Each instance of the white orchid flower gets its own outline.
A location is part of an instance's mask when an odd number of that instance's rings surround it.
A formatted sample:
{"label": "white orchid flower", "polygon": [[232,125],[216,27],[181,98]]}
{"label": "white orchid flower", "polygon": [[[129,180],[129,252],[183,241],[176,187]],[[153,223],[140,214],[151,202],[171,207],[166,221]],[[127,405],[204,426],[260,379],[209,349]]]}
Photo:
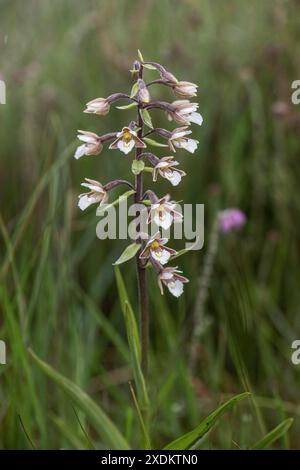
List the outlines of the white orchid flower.
{"label": "white orchid flower", "polygon": [[195,123],[202,126],[203,119],[201,115],[197,111],[198,107],[199,107],[198,103],[192,103],[188,100],[176,100],[172,104],[173,111],[168,115],[169,119],[173,119],[180,124],[190,125],[191,122]]}
{"label": "white orchid flower", "polygon": [[153,172],[153,182],[157,181],[158,174],[164,178],[170,181],[173,186],[177,186],[180,182],[183,176],[187,175],[184,171],[173,168],[179,164],[179,162],[175,161],[172,156],[168,156],[170,157],[165,157],[161,158],[155,166]]}
{"label": "white orchid flower", "polygon": [[96,155],[100,154],[103,148],[103,146],[100,137],[96,134],[92,132],[78,130],[78,134],[77,136],[80,141],[85,142],[79,146],[78,147],[74,155],[74,158],[77,159],[81,158],[82,156],[89,155]]}
{"label": "white orchid flower", "polygon": [[172,151],[176,152],[176,147],[178,148],[182,148],[186,150],[191,153],[194,153],[197,148],[199,141],[194,139],[187,138],[186,136],[191,134],[193,132],[189,130],[187,126],[179,128],[173,130],[171,136],[168,141],[170,147]]}
{"label": "white orchid flower", "polygon": [[170,256],[176,254],[176,250],[169,248],[164,245],[168,242],[168,238],[162,238],[159,230],[154,236],[149,239],[145,247],[140,255],[140,259],[147,259],[150,257],[162,265],[166,264],[169,260]]}
{"label": "white orchid flower", "polygon": [[91,179],[85,178],[87,182],[80,185],[86,187],[91,190],[86,193],[80,194],[79,197],[78,205],[81,210],[84,210],[92,204],[99,203],[102,205],[108,200],[108,195],[102,184],[99,182]]}
{"label": "white orchid flower", "polygon": [[168,289],[170,293],[176,297],[179,297],[183,292],[183,284],[189,282],[187,278],[181,275],[182,272],[177,269],[177,267],[168,267],[163,269],[158,275],[158,283],[162,296],[163,294],[163,286],[165,285]]}
{"label": "white orchid flower", "polygon": [[171,196],[166,195],[155,203],[151,205],[147,223],[149,223],[153,221],[156,225],[161,227],[166,230],[171,226],[173,222],[182,222],[183,218],[182,214],[175,210],[177,204],[169,201]]}
{"label": "white orchid flower", "polygon": [[145,148],[146,144],[138,137],[136,132],[128,127],[124,127],[121,132],[117,132],[117,139],[111,144],[109,148],[112,149],[117,149],[121,150],[124,154],[128,154],[134,147],[139,148]]}

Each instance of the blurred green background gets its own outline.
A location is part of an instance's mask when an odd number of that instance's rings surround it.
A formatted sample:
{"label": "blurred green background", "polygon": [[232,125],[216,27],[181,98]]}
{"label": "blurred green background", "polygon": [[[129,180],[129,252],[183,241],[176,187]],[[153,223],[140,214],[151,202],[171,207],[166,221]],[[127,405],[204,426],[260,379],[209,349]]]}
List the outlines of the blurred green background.
{"label": "blurred green background", "polygon": [[[152,412],[151,435],[156,449],[197,425],[199,421],[227,397],[249,389],[254,396],[221,421],[199,448],[245,449],[288,416],[296,418],[288,434],[273,445],[279,448],[300,448],[300,405],[299,401],[300,367],[291,363],[291,342],[300,337],[299,150],[300,108],[291,103],[291,82],[300,78],[300,2],[295,0],[142,0],[26,0],[0,0],[0,76],[7,84],[7,105],[0,105],[0,198],[1,202],[0,233],[0,338],[7,343],[7,366],[0,365],[0,448],[87,448],[91,439],[99,449],[108,446],[90,427],[88,420],[57,387],[46,378],[27,354],[28,345],[41,357],[88,392],[99,403],[135,447],[139,445],[140,430],[128,382],[133,377],[128,362],[128,345],[112,265],[126,246],[126,242],[98,240],[95,235],[96,219],[93,209],[84,214],[75,206],[84,176],[106,182],[117,177],[130,177],[129,159],[116,152],[103,152],[100,156],[73,160],[77,129],[92,130],[100,134],[118,130],[132,118],[134,111],[112,110],[106,118],[81,113],[87,101],[119,91],[129,92],[132,84],[129,70],[139,48],[146,59],[160,62],[178,78],[198,83],[200,110],[204,117],[203,127],[193,126],[193,137],[200,141],[196,154],[176,153],[187,176],[180,187],[173,189],[166,181],[157,184],[159,194],[169,192],[178,200],[205,204],[205,244],[202,250],[181,258],[178,263],[191,281],[179,301],[159,294],[154,276],[150,275],[151,325],[151,368],[149,384]],[[221,237],[202,322],[195,372],[190,375],[187,358],[192,327],[192,317],[211,228],[217,210],[236,206],[245,211],[249,222],[241,232]],[[134,262],[121,268],[132,304],[136,311],[136,288]],[[172,129],[160,112],[153,112],[154,124]],[[173,99],[169,90],[155,88],[154,96]]]}

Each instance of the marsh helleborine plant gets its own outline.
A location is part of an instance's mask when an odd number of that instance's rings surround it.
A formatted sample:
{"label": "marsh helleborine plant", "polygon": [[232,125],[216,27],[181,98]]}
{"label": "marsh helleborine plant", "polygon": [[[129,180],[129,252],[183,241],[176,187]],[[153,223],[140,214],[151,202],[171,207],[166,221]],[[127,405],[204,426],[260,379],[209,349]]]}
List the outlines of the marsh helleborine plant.
{"label": "marsh helleborine plant", "polygon": [[[122,179],[118,179],[105,184],[86,178],[86,182],[81,184],[90,190],[79,196],[79,207],[83,210],[95,203],[102,205],[108,200],[110,191],[117,186],[126,185],[134,190],[134,203],[143,204],[147,199],[148,205],[143,208],[148,211],[147,223],[154,222],[159,228],[168,229],[175,221],[182,221],[182,214],[176,210],[176,203],[172,201],[168,194],[162,197],[158,197],[153,190],[143,190],[143,171],[151,171],[155,183],[160,176],[169,181],[173,186],[177,186],[186,174],[183,170],[178,169],[179,162],[175,160],[173,156],[158,157],[146,149],[148,145],[166,147],[175,153],[178,148],[194,153],[197,148],[198,141],[190,138],[191,131],[188,127],[193,123],[201,125],[203,120],[201,115],[197,112],[198,104],[190,102],[189,98],[195,97],[197,92],[197,85],[186,81],[180,81],[160,64],[153,62],[145,62],[139,52],[139,59],[134,62],[131,72],[135,81],[130,95],[122,93],[115,93],[105,98],[97,98],[87,103],[84,112],[104,116],[108,114],[112,105],[121,99],[128,99],[131,103],[121,109],[136,107],[137,113],[137,119],[125,126],[119,131],[101,135],[86,131],[78,131],[78,138],[82,143],[76,150],[74,157],[78,159],[84,156],[97,155],[101,153],[105,144],[112,141],[109,146],[109,150],[117,150],[127,155],[135,150],[135,157],[132,164],[132,170],[135,175],[135,180],[134,184]],[[183,293],[183,285],[189,280],[175,267],[168,267],[164,266],[178,253],[167,245],[168,239],[162,237],[159,230],[155,235],[147,239],[139,234],[135,242],[140,246],[136,256],[138,283],[143,370],[147,371],[147,362],[149,319],[146,267],[150,264],[156,273],[161,295],[166,287],[173,296],[178,297]],[[181,126],[170,131],[163,128],[153,127],[151,117],[149,113],[150,109],[159,109],[165,112],[169,121],[174,121]],[[149,90],[154,85],[161,85],[171,88],[178,99],[172,102],[152,100]],[[159,73],[160,77],[147,83],[144,78],[145,68],[155,70]],[[166,140],[166,144],[162,145],[149,138],[149,134],[155,134]],[[149,162],[151,167],[145,167],[144,160]]]}

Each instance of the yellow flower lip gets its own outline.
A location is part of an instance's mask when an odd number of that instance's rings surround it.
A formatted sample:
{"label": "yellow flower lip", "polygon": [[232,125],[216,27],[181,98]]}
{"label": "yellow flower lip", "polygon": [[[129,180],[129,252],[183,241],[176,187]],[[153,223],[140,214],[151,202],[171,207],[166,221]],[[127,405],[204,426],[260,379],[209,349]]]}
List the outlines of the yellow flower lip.
{"label": "yellow flower lip", "polygon": [[132,137],[132,133],[131,135],[130,131],[126,130],[127,131],[124,131],[122,139],[127,143],[131,141]]}
{"label": "yellow flower lip", "polygon": [[158,246],[160,246],[158,241],[156,240],[154,240],[151,245],[151,249],[156,250],[160,247]]}

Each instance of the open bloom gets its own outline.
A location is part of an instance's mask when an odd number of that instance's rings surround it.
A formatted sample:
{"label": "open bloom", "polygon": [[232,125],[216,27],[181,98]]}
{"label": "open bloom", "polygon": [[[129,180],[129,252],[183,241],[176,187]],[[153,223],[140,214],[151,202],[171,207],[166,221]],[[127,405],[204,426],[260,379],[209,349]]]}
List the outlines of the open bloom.
{"label": "open bloom", "polygon": [[187,175],[184,171],[174,168],[175,166],[179,165],[179,162],[175,161],[172,156],[171,156],[161,158],[155,166],[153,172],[153,182],[157,181],[158,174],[164,178],[170,181],[173,186],[177,186],[180,182],[183,176]]}
{"label": "open bloom", "polygon": [[175,297],[179,297],[183,292],[183,284],[189,282],[187,278],[181,275],[181,271],[177,270],[177,267],[168,267],[162,269],[158,276],[158,283],[162,296],[163,294],[163,285],[165,285],[168,289]]}
{"label": "open bloom", "polygon": [[138,137],[136,132],[128,127],[124,127],[121,132],[117,132],[117,139],[111,144],[109,148],[112,149],[118,149],[122,151],[123,153],[128,154],[134,147],[139,148],[145,148],[146,146],[144,142]]}
{"label": "open bloom", "polygon": [[84,111],[85,113],[89,113],[101,115],[106,115],[109,113],[110,109],[110,105],[109,101],[105,98],[96,98],[86,104],[86,108]]}
{"label": "open bloom", "polygon": [[79,133],[77,137],[80,140],[84,143],[78,147],[74,155],[74,158],[78,159],[85,155],[96,155],[100,154],[103,148],[103,146],[100,137],[96,134],[92,132],[78,130]]}
{"label": "open bloom", "polygon": [[243,227],[246,222],[246,216],[240,209],[236,208],[231,208],[223,211],[219,214],[219,224],[220,230],[224,233],[228,233],[232,231],[237,230]]}
{"label": "open bloom", "polygon": [[195,84],[187,81],[178,81],[173,88],[175,93],[180,97],[185,97],[189,98],[190,97],[194,97],[197,95],[197,91],[198,85]]}
{"label": "open bloom", "polygon": [[84,210],[92,204],[96,203],[100,203],[100,205],[104,204],[108,200],[108,196],[107,192],[104,188],[100,182],[91,179],[85,178],[87,182],[80,185],[86,187],[91,191],[79,195],[79,200],[78,205],[81,210]]}
{"label": "open bloom", "polygon": [[173,102],[171,106],[173,110],[169,114],[169,119],[173,119],[180,124],[190,125],[190,123],[194,123],[202,126],[203,119],[201,115],[197,111],[198,107],[199,107],[198,103],[192,103],[188,100],[178,100]]}
{"label": "open bloom", "polygon": [[158,227],[160,226],[166,230],[171,226],[173,222],[182,222],[183,217],[181,213],[175,210],[176,206],[176,202],[170,202],[170,196],[166,195],[155,203],[151,205],[147,223],[154,222]]}
{"label": "open bloom", "polygon": [[184,127],[178,128],[173,130],[171,136],[168,141],[170,147],[172,151],[177,152],[176,151],[175,147],[184,149],[191,153],[194,153],[197,148],[199,141],[194,139],[187,138],[186,136],[191,134],[193,132],[189,130],[187,126]]}
{"label": "open bloom", "polygon": [[177,254],[176,250],[169,248],[164,245],[168,242],[168,238],[161,238],[160,232],[157,232],[154,236],[149,239],[145,247],[140,255],[140,259],[147,259],[150,257],[156,261],[163,265],[167,263],[171,255]]}

